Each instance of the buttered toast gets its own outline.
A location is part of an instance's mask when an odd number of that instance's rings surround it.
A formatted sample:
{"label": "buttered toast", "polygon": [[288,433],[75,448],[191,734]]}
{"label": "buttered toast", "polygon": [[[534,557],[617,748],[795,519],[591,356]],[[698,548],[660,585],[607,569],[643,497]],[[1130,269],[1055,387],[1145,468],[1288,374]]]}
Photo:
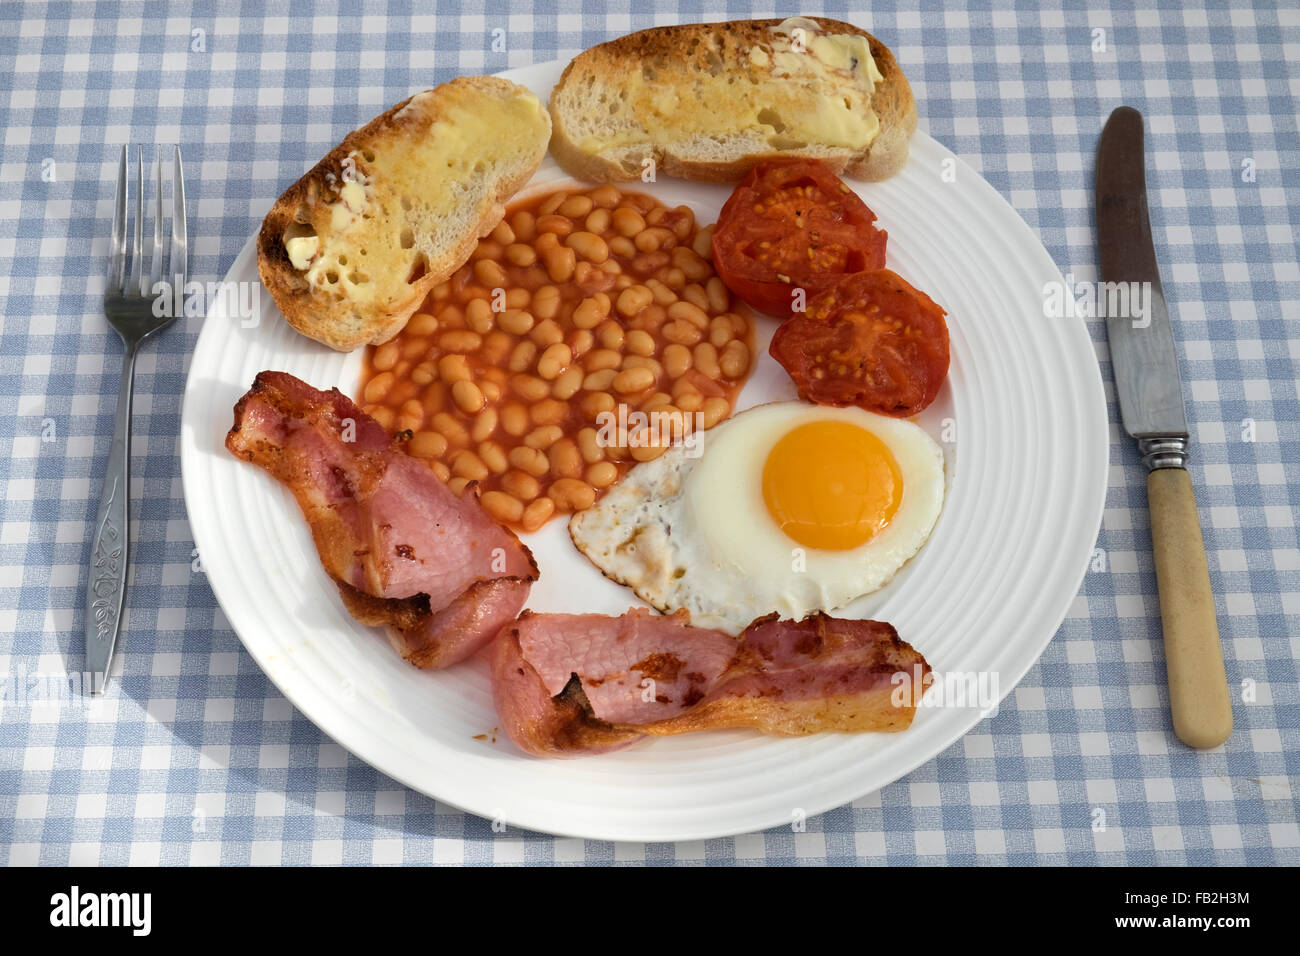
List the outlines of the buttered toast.
{"label": "buttered toast", "polygon": [[742,178],[756,162],[780,156],[818,158],[836,172],[871,181],[887,178],[903,166],[918,117],[910,86],[889,49],[861,28],[832,19],[796,18],[655,27],[593,47],[572,60],[552,93],[549,106],[553,125],[551,152],[568,173],[600,183],[639,179],[652,161],[657,173],[710,182],[730,182]]}
{"label": "buttered toast", "polygon": [[387,340],[399,332],[433,286],[447,278],[468,259],[477,241],[501,220],[505,202],[532,177],[545,154],[552,127],[547,112],[528,89],[504,79],[486,76],[460,78],[408,98],[350,135],[280,197],[264,221],[258,237],[259,275],[289,323],[302,334],[340,351]]}

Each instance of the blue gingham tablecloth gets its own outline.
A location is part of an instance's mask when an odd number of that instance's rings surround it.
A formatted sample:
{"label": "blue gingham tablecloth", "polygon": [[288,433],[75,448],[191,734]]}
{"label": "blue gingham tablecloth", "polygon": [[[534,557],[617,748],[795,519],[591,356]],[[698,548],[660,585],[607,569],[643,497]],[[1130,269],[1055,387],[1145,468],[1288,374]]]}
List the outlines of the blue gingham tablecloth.
{"label": "blue gingham tablecloth", "polygon": [[[800,863],[1297,864],[1300,745],[1296,658],[1300,626],[1300,430],[1296,388],[1300,343],[1298,74],[1300,13],[1294,3],[1195,7],[1178,3],[1104,3],[1068,10],[976,2],[966,10],[829,3],[824,10],[730,2],[567,4],[521,0],[506,5],[299,3],[258,16],[255,5],[135,3],[0,4],[0,596],[0,860],[21,863]],[[193,279],[220,280],[276,196],[348,131],[412,92],[455,77],[570,56],[590,45],[655,23],[820,12],[867,26],[894,50],[917,94],[921,126],[971,163],[1023,214],[1066,274],[1095,278],[1090,176],[1099,127],[1114,106],[1130,103],[1146,114],[1155,240],[1174,314],[1194,443],[1192,459],[1238,728],[1226,748],[1200,754],[1171,736],[1142,468],[1130,442],[1112,429],[1111,482],[1096,560],[1057,637],[994,717],[903,780],[806,824],[729,839],[671,845],[609,844],[506,831],[408,790],[346,753],[285,701],[244,650],[217,606],[196,558],[180,486],[179,402],[200,319],[184,319],[149,345],[138,360],[134,443],[135,557],[117,679],[104,703],[88,708],[80,689],[82,609],[89,531],[110,440],[121,349],[99,308],[117,160],[122,142],[182,143],[188,182]],[[1104,328],[1089,324],[1109,384]]]}

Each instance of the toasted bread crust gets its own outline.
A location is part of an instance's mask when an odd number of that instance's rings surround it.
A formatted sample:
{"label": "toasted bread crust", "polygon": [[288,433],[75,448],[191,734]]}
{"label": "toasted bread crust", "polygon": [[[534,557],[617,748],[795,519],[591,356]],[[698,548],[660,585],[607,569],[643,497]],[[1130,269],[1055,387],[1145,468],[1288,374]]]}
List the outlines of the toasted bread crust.
{"label": "toasted bread crust", "polygon": [[[592,80],[617,87],[632,64],[658,57],[694,57],[693,51],[700,40],[727,38],[731,44],[746,47],[769,38],[771,28],[784,22],[776,19],[655,27],[594,46],[569,62],[551,96],[550,107],[553,130],[550,151],[562,167],[576,177],[597,182],[618,182],[636,179],[637,172],[603,156],[587,152],[569,137],[569,119],[557,104],[556,92],[561,92],[571,83]],[[864,35],[883,79],[872,93],[872,108],[881,122],[880,132],[870,147],[858,154],[840,150],[839,155],[817,157],[834,171],[865,180],[881,180],[898,171],[906,163],[908,143],[917,123],[916,106],[910,86],[892,52],[870,33],[852,24],[821,17],[809,17],[829,33]],[[657,168],[668,175],[698,181],[726,183],[740,180],[756,163],[780,156],[798,156],[798,149],[751,154],[732,162],[684,159],[665,152],[661,143],[652,149]]]}
{"label": "toasted bread crust", "polygon": [[426,272],[383,307],[368,308],[360,314],[346,298],[333,298],[310,286],[303,273],[294,267],[284,245],[285,230],[296,222],[299,209],[324,193],[341,175],[344,160],[358,150],[382,148],[383,144],[411,134],[416,123],[421,129],[441,121],[444,109],[436,93],[454,86],[468,87],[493,97],[517,89],[516,84],[493,76],[461,77],[436,89],[433,102],[419,118],[400,115],[414,97],[403,100],[349,135],[279,197],[262,224],[257,241],[259,276],[290,325],[303,334],[338,351],[350,351],[362,345],[383,343],[398,333],[435,285],[447,278],[470,257],[479,238],[492,230],[504,215],[504,203],[530,180],[545,153],[545,139],[539,144],[535,162],[492,184],[487,211],[458,233],[457,241],[426,257]]}

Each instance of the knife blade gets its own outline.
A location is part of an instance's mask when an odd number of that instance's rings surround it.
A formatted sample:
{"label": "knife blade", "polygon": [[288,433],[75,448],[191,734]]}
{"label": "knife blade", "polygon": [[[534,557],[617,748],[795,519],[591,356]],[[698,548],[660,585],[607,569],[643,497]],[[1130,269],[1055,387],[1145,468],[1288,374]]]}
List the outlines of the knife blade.
{"label": "knife blade", "polygon": [[1163,293],[1150,228],[1145,179],[1143,123],[1140,112],[1122,106],[1112,113],[1102,132],[1096,163],[1096,212],[1101,285],[1096,294],[1099,309],[1104,307],[1117,395],[1125,430],[1136,439],[1188,439],[1180,376],[1168,309]]}
{"label": "knife blade", "polygon": [[1137,442],[1149,472],[1147,481],[1153,551],[1159,596],[1174,733],[1187,745],[1204,749],[1222,744],[1232,733],[1233,718],[1203,538],[1190,477],[1185,467],[1189,437],[1170,316],[1162,290],[1150,227],[1145,178],[1142,114],[1127,106],[1113,111],[1100,136],[1096,168],[1096,222],[1101,283],[1094,300],[1104,311],[1117,396],[1124,428]]}

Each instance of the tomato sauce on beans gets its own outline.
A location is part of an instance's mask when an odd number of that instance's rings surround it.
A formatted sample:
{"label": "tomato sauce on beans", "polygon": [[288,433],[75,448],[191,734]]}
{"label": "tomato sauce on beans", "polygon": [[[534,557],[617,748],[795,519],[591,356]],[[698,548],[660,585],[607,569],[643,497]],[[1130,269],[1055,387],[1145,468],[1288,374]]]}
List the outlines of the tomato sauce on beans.
{"label": "tomato sauce on beans", "polygon": [[[712,267],[712,226],[700,229],[689,207],[669,208],[650,196],[607,185],[588,189],[564,189],[530,196],[513,205],[492,233],[480,240],[469,261],[432,292],[404,329],[390,341],[367,350],[360,397],[362,408],[393,433],[409,432],[407,451],[424,460],[458,495],[474,483],[485,508],[498,520],[518,530],[534,531],[555,515],[587,509],[635,463],[658,457],[684,429],[709,428],[726,418],[753,365],[753,324],[748,310],[734,299]],[[659,428],[640,429],[638,411]]]}

